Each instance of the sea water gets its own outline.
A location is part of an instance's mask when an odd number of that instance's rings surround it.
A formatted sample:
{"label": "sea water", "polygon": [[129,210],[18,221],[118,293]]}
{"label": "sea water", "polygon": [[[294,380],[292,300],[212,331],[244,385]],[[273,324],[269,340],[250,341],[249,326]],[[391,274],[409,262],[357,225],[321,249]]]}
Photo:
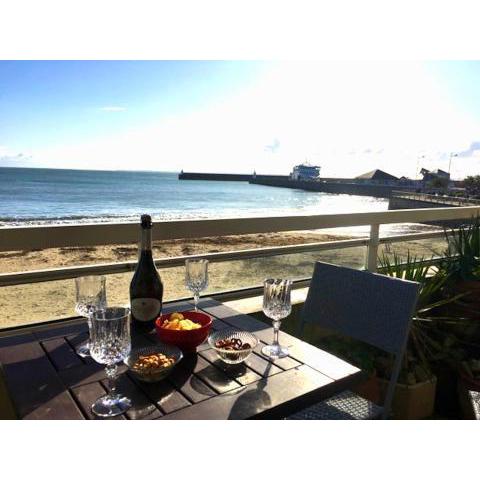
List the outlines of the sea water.
{"label": "sea water", "polygon": [[[307,215],[383,211],[388,210],[388,199],[348,195],[340,195],[250,184],[246,182],[178,180],[178,174],[169,172],[75,170],[20,168],[0,168],[0,226],[51,224],[137,221],[142,213],[148,213],[156,220],[227,218],[292,215]],[[353,234],[364,234],[369,230],[365,227],[346,229]],[[401,226],[396,231],[412,230],[411,226]]]}

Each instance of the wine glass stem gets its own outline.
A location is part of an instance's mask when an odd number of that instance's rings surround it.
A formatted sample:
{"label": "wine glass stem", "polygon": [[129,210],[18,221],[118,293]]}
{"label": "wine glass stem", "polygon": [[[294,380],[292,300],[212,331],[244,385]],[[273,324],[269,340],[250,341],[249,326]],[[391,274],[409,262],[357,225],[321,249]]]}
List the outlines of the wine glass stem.
{"label": "wine glass stem", "polygon": [[105,369],[108,381],[108,388],[109,390],[108,395],[113,397],[116,393],[116,378],[117,366],[114,364],[110,365],[106,365]]}
{"label": "wine glass stem", "polygon": [[273,345],[279,345],[279,332],[281,324],[281,322],[277,320],[274,320],[273,323],[274,336],[273,341]]}
{"label": "wine glass stem", "polygon": [[199,292],[194,292],[194,301],[195,309],[196,313],[198,311],[198,307],[199,297],[200,297]]}
{"label": "wine glass stem", "polygon": [[88,327],[89,337],[87,340],[87,343],[89,343],[91,335],[92,329],[92,317],[93,315],[90,311],[87,316],[87,323]]}

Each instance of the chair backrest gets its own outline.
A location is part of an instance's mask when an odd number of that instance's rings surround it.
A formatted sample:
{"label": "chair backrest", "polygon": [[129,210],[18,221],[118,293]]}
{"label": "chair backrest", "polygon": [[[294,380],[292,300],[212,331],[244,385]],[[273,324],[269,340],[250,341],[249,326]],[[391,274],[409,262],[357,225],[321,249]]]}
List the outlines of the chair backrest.
{"label": "chair backrest", "polygon": [[397,381],[418,294],[419,286],[417,282],[408,281],[373,273],[325,263],[317,261],[302,314],[301,329],[306,324],[315,324],[341,334],[367,343],[395,355],[393,371],[386,394],[384,407],[387,414],[391,404],[394,388]]}
{"label": "chair backrest", "polygon": [[312,323],[372,345],[391,353],[398,353],[404,343],[415,306],[419,287],[418,283],[335,265],[317,262],[303,310],[302,324]]}

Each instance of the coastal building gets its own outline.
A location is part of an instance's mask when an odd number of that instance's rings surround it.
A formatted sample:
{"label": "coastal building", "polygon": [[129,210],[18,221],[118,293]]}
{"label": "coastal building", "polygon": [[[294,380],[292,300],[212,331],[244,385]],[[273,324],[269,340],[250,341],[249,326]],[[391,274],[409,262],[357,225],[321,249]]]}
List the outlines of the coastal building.
{"label": "coastal building", "polygon": [[431,171],[427,169],[422,168],[420,172],[423,178],[422,180],[423,186],[427,186],[433,182],[444,182],[447,186],[450,181],[450,174],[440,169],[438,169]]}
{"label": "coastal building", "polygon": [[354,178],[355,183],[369,184],[374,185],[396,185],[399,179],[398,178],[379,169],[376,169],[358,176]]}
{"label": "coastal building", "polygon": [[291,172],[290,177],[293,180],[315,180],[319,178],[320,174],[320,166],[314,166],[304,163],[305,164],[296,165]]}
{"label": "coastal building", "polygon": [[414,180],[411,179],[405,176],[403,176],[399,178],[398,183],[399,185],[412,186],[414,185]]}
{"label": "coastal building", "polygon": [[406,187],[417,188],[422,188],[422,181],[420,180],[412,179],[405,176],[403,176],[398,179],[398,181],[397,185],[400,187]]}

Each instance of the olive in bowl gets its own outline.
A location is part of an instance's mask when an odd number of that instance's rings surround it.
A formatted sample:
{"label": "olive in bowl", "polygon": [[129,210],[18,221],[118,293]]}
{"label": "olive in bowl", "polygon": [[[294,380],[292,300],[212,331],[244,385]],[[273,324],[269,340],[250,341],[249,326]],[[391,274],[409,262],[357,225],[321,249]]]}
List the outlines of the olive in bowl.
{"label": "olive in bowl", "polygon": [[212,347],[222,361],[229,364],[237,364],[243,362],[252,352],[258,343],[257,339],[252,333],[234,329],[227,329],[214,332],[209,335],[208,340],[209,345]]}

